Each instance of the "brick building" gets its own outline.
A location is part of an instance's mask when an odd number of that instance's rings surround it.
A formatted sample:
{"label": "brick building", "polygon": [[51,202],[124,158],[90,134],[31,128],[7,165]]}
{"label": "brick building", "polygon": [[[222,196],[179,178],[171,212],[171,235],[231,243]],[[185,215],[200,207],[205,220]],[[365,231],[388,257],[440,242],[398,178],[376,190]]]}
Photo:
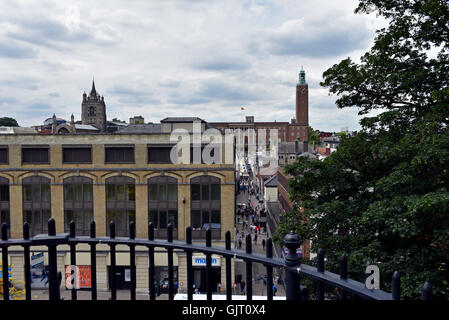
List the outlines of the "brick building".
{"label": "brick building", "polygon": [[[278,130],[278,134],[277,138],[279,142],[308,141],[308,125],[309,127],[308,111],[309,107],[308,102],[308,85],[305,79],[305,71],[301,69],[298,82],[296,86],[296,117],[289,122],[254,122],[254,116],[247,116],[245,122],[209,122],[210,125],[221,130],[225,130],[228,129],[234,132],[239,129],[243,132],[249,129],[254,129],[257,135],[253,136],[249,135],[248,138],[243,138],[236,135],[237,143],[246,143],[246,141],[256,144],[258,138],[259,130],[263,130],[266,135],[266,141],[268,145],[270,137],[270,130],[274,129]],[[239,142],[243,139],[247,139],[243,142]]]}

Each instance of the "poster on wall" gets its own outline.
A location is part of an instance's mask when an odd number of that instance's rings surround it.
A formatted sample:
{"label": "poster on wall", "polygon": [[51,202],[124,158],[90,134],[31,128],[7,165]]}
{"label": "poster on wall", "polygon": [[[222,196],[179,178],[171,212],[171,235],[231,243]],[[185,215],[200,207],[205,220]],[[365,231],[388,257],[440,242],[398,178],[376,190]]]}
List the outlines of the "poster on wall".
{"label": "poster on wall", "polygon": [[48,274],[49,270],[48,266],[44,265],[44,252],[33,254],[31,256],[31,263],[30,261],[31,267],[31,289],[47,288],[49,287]]}
{"label": "poster on wall", "polygon": [[[75,279],[76,279],[75,284],[75,288],[78,289],[84,289],[91,288],[91,266],[89,265],[78,265],[80,266],[76,266],[75,271],[76,272]],[[66,287],[67,289],[71,289],[71,266],[67,265],[65,267],[65,271]]]}

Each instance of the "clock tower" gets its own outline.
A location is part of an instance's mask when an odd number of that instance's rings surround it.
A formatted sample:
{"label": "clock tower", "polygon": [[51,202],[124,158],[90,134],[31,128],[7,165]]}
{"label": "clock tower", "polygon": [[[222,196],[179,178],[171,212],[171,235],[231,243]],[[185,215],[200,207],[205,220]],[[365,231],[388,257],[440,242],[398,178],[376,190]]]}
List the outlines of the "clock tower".
{"label": "clock tower", "polygon": [[296,124],[303,126],[308,126],[308,85],[305,80],[305,71],[301,68],[299,75],[299,79],[298,83],[296,87]]}

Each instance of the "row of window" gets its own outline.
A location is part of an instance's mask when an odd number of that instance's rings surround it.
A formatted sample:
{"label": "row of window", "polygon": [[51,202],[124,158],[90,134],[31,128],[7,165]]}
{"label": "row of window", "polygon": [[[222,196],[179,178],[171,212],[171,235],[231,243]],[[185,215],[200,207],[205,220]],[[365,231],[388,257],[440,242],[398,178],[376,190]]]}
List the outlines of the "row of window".
{"label": "row of window", "polygon": [[[135,153],[134,146],[105,146],[105,163],[135,163]],[[92,163],[92,150],[91,146],[62,146],[62,159],[63,163]],[[50,161],[50,157],[49,146],[41,146],[25,147],[22,147],[22,163],[36,164],[37,163],[44,163],[48,164]],[[148,163],[172,163],[170,156],[172,148],[171,146],[152,146],[147,148],[147,155]],[[0,147],[0,164],[8,164],[8,147]],[[191,148],[190,157],[191,162],[193,163],[193,148]],[[214,149],[211,149],[210,156],[214,157]],[[203,151],[204,147],[200,150]]]}
{"label": "row of window", "polygon": [[[191,178],[191,221],[193,229],[220,229],[221,196],[220,179],[210,176]],[[90,225],[93,218],[93,182],[90,178],[79,176],[66,178],[63,183],[64,193],[64,218],[65,232],[69,231],[69,221],[75,221],[77,235],[89,235]],[[136,205],[135,180],[126,176],[117,176],[106,179],[106,222],[115,221],[117,236],[128,236],[129,223],[135,220]],[[148,179],[148,202],[149,222],[153,223],[156,229],[165,229],[171,223],[176,230],[178,222],[178,183],[176,179],[168,176],[159,176]],[[51,215],[51,202],[50,179],[38,176],[24,178],[22,182],[23,196],[24,221],[29,223],[31,236],[47,232],[47,222]],[[0,177],[0,209],[2,213],[1,220],[9,225],[9,183],[7,179]]]}

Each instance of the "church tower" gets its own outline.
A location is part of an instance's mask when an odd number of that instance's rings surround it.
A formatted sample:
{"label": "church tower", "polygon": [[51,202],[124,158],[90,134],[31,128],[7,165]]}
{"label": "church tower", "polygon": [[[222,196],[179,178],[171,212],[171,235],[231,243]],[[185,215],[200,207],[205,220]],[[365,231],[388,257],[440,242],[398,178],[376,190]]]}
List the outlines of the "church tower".
{"label": "church tower", "polygon": [[308,85],[305,80],[305,71],[301,68],[299,75],[299,79],[298,83],[296,87],[296,124],[304,126],[308,126]]}
{"label": "church tower", "polygon": [[82,120],[82,124],[87,125],[91,125],[99,129],[101,133],[106,132],[106,109],[104,99],[104,97],[99,95],[96,91],[94,82],[93,80],[91,92],[88,96],[84,91],[82,105],[82,114],[81,116]]}

